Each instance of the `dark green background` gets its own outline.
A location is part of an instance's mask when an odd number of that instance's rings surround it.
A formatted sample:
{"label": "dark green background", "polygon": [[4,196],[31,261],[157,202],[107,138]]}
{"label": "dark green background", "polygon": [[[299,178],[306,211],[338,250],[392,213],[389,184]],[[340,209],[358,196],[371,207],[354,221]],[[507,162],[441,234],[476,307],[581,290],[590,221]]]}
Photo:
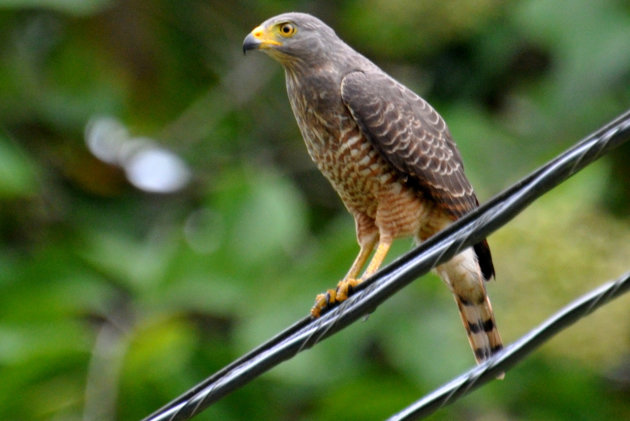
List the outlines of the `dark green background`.
{"label": "dark green background", "polygon": [[[308,11],[327,21],[343,39],[430,101],[445,117],[461,150],[469,176],[482,202],[630,107],[630,1],[468,1],[356,0],[313,2],[298,1],[104,0],[14,0],[0,2],[0,418],[10,420],[127,420],[141,418],[306,314],[316,294],[332,286],[345,273],[357,250],[352,220],[308,157],[289,108],[281,67],[260,53],[242,55],[241,42],[249,30],[272,15],[291,10]],[[303,353],[220,401],[197,420],[367,420],[384,418],[472,366],[474,362],[449,291],[430,274],[399,293],[364,321]],[[488,285],[504,341],[512,342],[579,295],[630,269],[630,226],[629,221],[630,147],[624,146],[552,191],[491,237],[498,280]],[[433,415],[434,420],[630,420],[630,297],[623,297],[562,333],[505,376]],[[127,180],[124,162],[109,164],[92,155],[85,143],[92,123],[113,117],[133,137],[178,155],[191,175],[190,183],[175,192],[156,194],[135,187]],[[399,240],[390,258],[409,249],[411,241]]]}

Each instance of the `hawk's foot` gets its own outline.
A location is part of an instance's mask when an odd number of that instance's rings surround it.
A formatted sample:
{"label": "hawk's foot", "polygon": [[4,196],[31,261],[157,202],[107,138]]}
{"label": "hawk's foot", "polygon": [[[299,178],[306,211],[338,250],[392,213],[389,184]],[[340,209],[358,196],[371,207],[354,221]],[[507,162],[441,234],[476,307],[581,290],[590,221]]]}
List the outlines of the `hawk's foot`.
{"label": "hawk's foot", "polygon": [[316,295],[315,303],[311,309],[310,313],[313,318],[318,318],[321,314],[324,311],[334,304],[339,303],[347,299],[353,288],[360,284],[363,280],[351,278],[349,279],[345,279],[339,282],[336,289],[329,289],[324,293]]}

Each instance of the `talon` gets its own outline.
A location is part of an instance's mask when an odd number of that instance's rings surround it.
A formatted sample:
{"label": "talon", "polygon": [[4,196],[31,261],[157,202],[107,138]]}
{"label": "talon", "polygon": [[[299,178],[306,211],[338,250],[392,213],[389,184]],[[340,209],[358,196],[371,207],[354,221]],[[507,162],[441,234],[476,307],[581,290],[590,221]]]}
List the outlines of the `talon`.
{"label": "talon", "polygon": [[316,295],[315,303],[311,309],[310,312],[312,318],[317,318],[321,316],[322,312],[334,304],[346,300],[353,289],[362,282],[362,279],[357,279],[351,278],[340,281],[335,289],[329,289],[324,293]]}
{"label": "talon", "polygon": [[311,309],[310,313],[312,318],[316,318],[320,317],[322,311],[324,311],[328,306],[337,302],[337,292],[333,289],[329,289],[324,293],[316,295],[315,303]]}
{"label": "talon", "polygon": [[337,298],[338,301],[342,301],[347,300],[350,287],[348,281],[340,281],[337,286],[336,290]]}
{"label": "talon", "polygon": [[343,280],[338,283],[336,291],[336,297],[338,302],[346,300],[354,288],[363,281],[359,279],[350,278],[350,279]]}

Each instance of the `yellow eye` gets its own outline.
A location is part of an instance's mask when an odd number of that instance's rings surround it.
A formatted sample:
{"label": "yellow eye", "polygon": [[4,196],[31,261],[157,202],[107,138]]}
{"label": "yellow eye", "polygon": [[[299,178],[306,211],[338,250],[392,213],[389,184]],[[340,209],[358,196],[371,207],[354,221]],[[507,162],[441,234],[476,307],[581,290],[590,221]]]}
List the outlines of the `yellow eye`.
{"label": "yellow eye", "polygon": [[289,23],[284,23],[279,26],[279,30],[280,34],[284,37],[291,37],[296,33],[296,29],[294,25]]}

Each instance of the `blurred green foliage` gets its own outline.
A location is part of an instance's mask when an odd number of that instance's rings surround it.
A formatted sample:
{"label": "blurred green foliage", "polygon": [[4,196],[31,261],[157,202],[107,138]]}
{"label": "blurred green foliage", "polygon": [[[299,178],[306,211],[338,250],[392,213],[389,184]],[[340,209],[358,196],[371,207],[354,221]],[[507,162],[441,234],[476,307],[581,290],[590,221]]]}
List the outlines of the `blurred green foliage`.
{"label": "blurred green foliage", "polygon": [[[0,418],[15,420],[85,420],[140,419],[307,313],[315,294],[333,285],[343,275],[357,250],[352,220],[308,158],[287,103],[281,68],[259,53],[242,57],[241,42],[248,31],[267,17],[288,10],[308,11],[322,17],[348,42],[433,103],[446,118],[464,156],[468,174],[483,201],[630,106],[630,4],[626,1],[474,1],[348,0],[333,2],[268,1],[10,0],[0,5]],[[197,419],[246,420],[353,420],[382,419],[471,366],[473,361],[448,290],[430,274],[390,300],[367,319],[292,359],[214,405]],[[490,239],[499,277],[489,287],[504,340],[511,342],[580,294],[629,269],[630,146],[625,146],[548,194]],[[498,381],[437,412],[431,419],[548,420],[630,419],[630,299],[625,296],[560,335]],[[156,160],[145,174],[139,160],[141,151],[162,151],[164,167],[179,158],[190,176],[166,192],[146,191],[140,181],[166,174]],[[391,257],[408,250],[411,242],[400,240]],[[116,122],[105,135],[98,135],[104,121]],[[117,150],[97,149],[114,138]]]}

